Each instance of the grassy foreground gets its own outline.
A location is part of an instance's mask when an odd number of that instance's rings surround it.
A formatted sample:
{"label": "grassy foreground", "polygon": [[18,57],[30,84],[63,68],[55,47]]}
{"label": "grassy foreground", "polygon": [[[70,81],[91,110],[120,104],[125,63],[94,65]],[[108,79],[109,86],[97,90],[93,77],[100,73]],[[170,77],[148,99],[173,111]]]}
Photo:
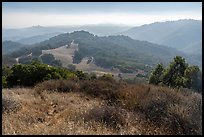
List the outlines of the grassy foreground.
{"label": "grassy foreground", "polygon": [[48,134],[62,135],[79,134],[83,135],[94,134],[104,135],[111,134],[158,135],[202,135],[202,95],[193,91],[186,89],[171,89],[167,87],[163,87],[146,84],[140,84],[132,85],[124,83],[119,83],[114,81],[100,80],[50,80],[39,84],[32,88],[23,88],[3,89],[2,98],[2,134],[35,134],[39,135]]}

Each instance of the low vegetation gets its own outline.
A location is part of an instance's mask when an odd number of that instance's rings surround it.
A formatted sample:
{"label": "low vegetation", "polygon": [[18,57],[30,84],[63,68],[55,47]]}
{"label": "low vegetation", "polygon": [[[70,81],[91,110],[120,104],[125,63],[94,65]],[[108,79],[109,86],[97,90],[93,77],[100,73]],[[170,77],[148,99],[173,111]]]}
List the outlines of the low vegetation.
{"label": "low vegetation", "polygon": [[[147,84],[142,84],[130,85],[126,83],[102,79],[89,80],[69,79],[67,80],[53,80],[45,81],[36,85],[34,88],[27,88],[3,89],[3,110],[2,109],[3,117],[3,134],[85,134],[132,134],[157,135],[202,135],[202,98],[201,94],[187,89],[171,89],[167,87],[156,86]],[[10,101],[4,101],[8,99],[9,97]]]}
{"label": "low vegetation", "polygon": [[[176,88],[160,83],[161,81],[151,84],[135,79],[134,81],[122,80],[116,81],[112,75],[108,74],[98,77],[93,74],[88,74],[81,71],[71,71],[67,69],[53,67],[37,62],[25,65],[14,65],[12,68],[8,67],[3,67],[2,76],[3,91],[2,112],[2,124],[3,134],[35,134],[40,135],[44,134],[65,135],[75,134],[79,135],[90,134],[112,134],[155,135],[202,135],[202,92],[197,92],[197,90],[186,87],[179,86]],[[186,71],[190,72],[194,68],[188,66]],[[159,77],[163,73],[152,73],[160,75],[154,75]],[[158,70],[164,70],[160,65]]]}

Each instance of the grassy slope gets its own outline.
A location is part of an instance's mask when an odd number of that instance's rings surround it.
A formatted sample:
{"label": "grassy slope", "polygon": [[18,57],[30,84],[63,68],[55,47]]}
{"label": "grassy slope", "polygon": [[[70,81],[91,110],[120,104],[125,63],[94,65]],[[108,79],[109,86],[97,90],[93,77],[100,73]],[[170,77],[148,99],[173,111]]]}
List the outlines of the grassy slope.
{"label": "grassy slope", "polygon": [[[97,80],[98,81],[79,81],[77,82],[62,80],[43,82],[34,88],[25,88],[3,89],[3,95],[2,124],[3,134],[84,134],[152,134],[202,134],[202,95],[188,90],[183,89],[179,91],[170,89],[165,87],[160,87],[149,85],[129,85]],[[55,90],[59,92],[50,92],[50,90]]]}
{"label": "grassy slope", "polygon": [[[67,46],[63,46],[58,48],[47,50],[42,50],[42,53],[45,54],[53,54],[55,58],[61,61],[63,66],[63,67],[67,67],[70,63],[71,64],[75,65],[77,70],[81,70],[85,72],[93,72],[97,74],[98,75],[102,75],[106,73],[111,73],[117,76],[120,72],[118,71],[112,71],[109,69],[102,68],[98,66],[97,66],[93,63],[91,63],[87,64],[87,59],[86,57],[82,59],[82,61],[78,64],[71,63],[73,62],[73,59],[74,53],[77,49],[78,51],[78,45],[76,44],[74,45],[72,45],[68,48],[65,47]],[[135,74],[131,75],[134,76],[135,76]]]}

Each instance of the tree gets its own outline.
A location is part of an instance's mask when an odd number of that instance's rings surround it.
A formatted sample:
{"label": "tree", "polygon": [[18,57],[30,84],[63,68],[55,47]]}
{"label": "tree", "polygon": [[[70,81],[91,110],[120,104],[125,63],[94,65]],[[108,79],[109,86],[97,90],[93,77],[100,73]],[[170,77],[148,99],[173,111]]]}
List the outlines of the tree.
{"label": "tree", "polygon": [[156,84],[156,85],[160,83],[161,81],[162,83],[162,78],[161,77],[163,73],[164,69],[163,65],[161,64],[157,64],[156,68],[154,69],[150,76],[149,81],[150,84]]}
{"label": "tree", "polygon": [[76,51],[75,51],[73,59],[73,63],[77,63],[76,64],[80,63],[83,57],[80,52]]}
{"label": "tree", "polygon": [[185,86],[185,82],[184,73],[188,66],[188,65],[185,61],[185,59],[180,56],[176,56],[173,61],[169,64],[168,68],[166,69],[165,70],[162,76],[162,82],[166,85],[170,86],[171,87],[178,87]]}
{"label": "tree", "polygon": [[41,57],[41,58],[43,62],[43,63],[51,65],[51,62],[56,59],[54,57],[52,54],[43,54]]}
{"label": "tree", "polygon": [[202,89],[202,75],[198,66],[191,66],[187,68],[184,73],[185,81],[185,87],[190,88],[192,88],[198,90]]}
{"label": "tree", "polygon": [[59,60],[54,60],[49,64],[56,67],[62,67],[62,62]]}

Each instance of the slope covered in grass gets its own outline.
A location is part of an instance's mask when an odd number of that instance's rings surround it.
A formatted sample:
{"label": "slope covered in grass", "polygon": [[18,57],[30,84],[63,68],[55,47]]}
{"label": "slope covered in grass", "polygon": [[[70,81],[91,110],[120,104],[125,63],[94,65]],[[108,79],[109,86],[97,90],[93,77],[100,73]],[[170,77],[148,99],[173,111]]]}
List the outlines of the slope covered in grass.
{"label": "slope covered in grass", "polygon": [[49,80],[39,84],[32,88],[23,88],[3,89],[2,116],[2,124],[3,134],[35,134],[39,135],[44,134],[66,134],[64,135],[73,134],[100,134],[112,134],[157,135],[155,134],[164,135],[189,135],[202,135],[202,95],[193,91],[185,89],[170,89],[166,87],[155,86],[147,84],[137,84],[133,85],[121,82],[116,82],[111,79],[105,79],[102,77],[95,80]]}

